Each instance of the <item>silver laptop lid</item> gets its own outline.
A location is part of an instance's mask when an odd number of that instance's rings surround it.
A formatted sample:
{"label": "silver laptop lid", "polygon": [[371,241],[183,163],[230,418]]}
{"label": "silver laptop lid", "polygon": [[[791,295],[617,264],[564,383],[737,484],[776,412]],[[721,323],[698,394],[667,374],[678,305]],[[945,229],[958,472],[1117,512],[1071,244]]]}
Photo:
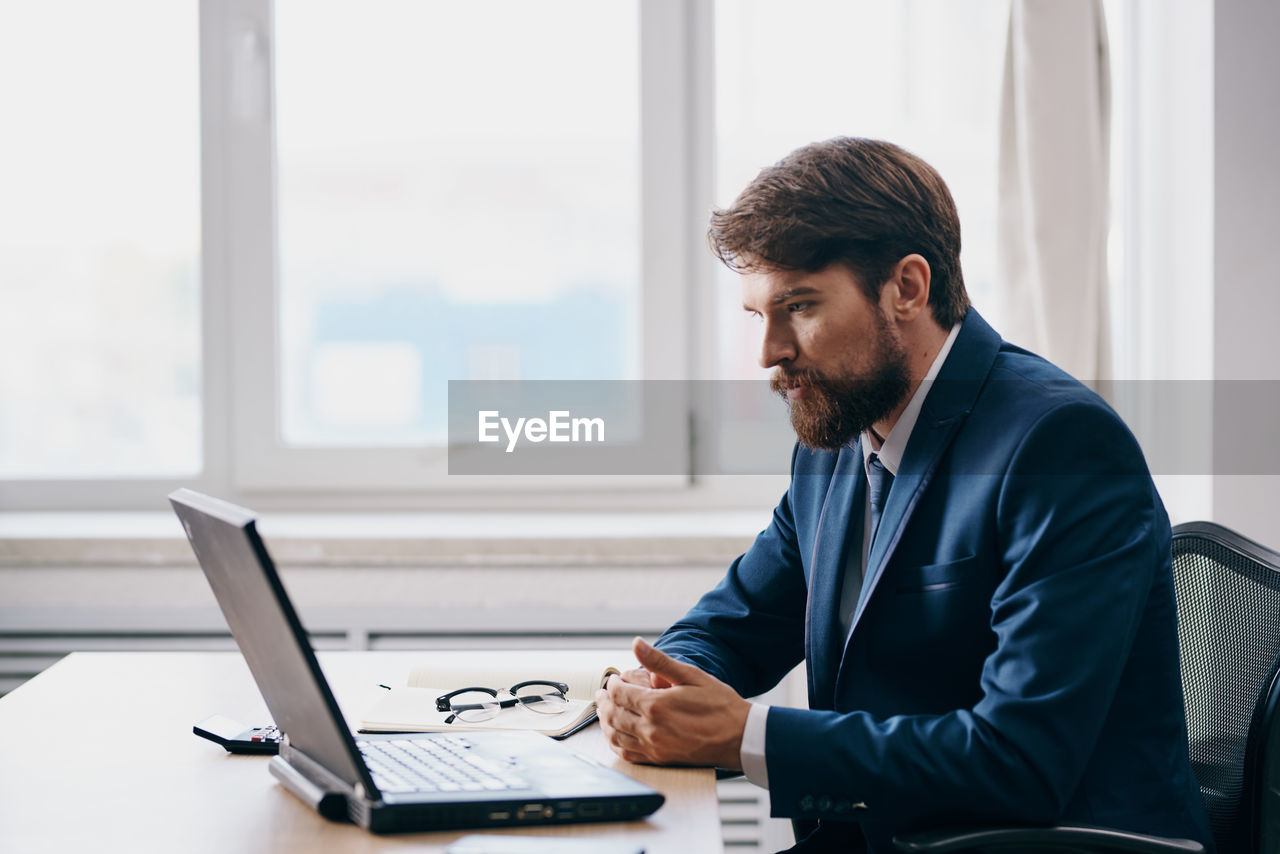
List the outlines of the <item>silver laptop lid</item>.
{"label": "silver laptop lid", "polygon": [[370,795],[377,791],[359,754],[303,628],[256,528],[253,511],[188,489],[177,489],[168,498],[182,523],[192,547],[276,725],[288,736],[291,746],[303,752],[352,787],[361,782]]}

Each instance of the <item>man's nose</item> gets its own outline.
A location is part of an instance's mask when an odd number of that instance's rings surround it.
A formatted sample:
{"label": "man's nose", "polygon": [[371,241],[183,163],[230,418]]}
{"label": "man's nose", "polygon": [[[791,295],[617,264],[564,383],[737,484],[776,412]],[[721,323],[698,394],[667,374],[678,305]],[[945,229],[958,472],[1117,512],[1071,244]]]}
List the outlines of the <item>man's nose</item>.
{"label": "man's nose", "polygon": [[758,362],[762,368],[771,368],[785,361],[793,361],[797,356],[794,338],[785,326],[766,321],[764,335]]}

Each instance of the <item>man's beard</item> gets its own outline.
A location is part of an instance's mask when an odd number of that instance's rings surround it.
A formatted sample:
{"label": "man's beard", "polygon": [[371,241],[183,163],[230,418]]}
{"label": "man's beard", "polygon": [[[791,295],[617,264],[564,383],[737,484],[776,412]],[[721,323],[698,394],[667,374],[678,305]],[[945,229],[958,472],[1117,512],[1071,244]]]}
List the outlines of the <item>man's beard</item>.
{"label": "man's beard", "polygon": [[[800,442],[814,449],[838,450],[859,434],[890,414],[905,398],[911,386],[906,353],[900,341],[889,330],[887,323],[881,318],[874,366],[862,377],[825,377],[813,369],[791,371],[778,367],[771,379],[771,388],[787,401],[792,425]],[[787,388],[804,385],[807,391],[802,398],[793,400],[786,397]]]}

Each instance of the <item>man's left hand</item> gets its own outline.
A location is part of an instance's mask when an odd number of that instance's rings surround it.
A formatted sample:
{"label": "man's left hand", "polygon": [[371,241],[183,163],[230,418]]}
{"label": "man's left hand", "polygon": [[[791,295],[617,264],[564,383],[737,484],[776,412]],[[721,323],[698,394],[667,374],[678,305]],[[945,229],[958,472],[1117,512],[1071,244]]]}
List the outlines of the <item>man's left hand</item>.
{"label": "man's left hand", "polygon": [[632,645],[636,658],[651,676],[650,686],[614,677],[596,694],[597,709],[604,734],[613,750],[627,761],[652,764],[708,765],[739,770],[741,741],[750,706],[734,689],[693,665],[674,660],[639,637]]}

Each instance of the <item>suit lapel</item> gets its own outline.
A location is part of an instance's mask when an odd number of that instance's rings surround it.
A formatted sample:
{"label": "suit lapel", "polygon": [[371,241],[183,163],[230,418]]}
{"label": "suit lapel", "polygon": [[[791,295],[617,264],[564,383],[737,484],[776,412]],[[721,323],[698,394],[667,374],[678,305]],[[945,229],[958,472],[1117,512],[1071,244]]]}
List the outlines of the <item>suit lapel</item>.
{"label": "suit lapel", "polygon": [[987,378],[1002,343],[1000,337],[972,308],[968,313],[955,343],[926,397],[893,485],[868,557],[866,575],[845,648],[857,629],[868,602],[875,591],[913,513],[959,428],[966,418]]}
{"label": "suit lapel", "polygon": [[895,478],[879,527],[868,556],[866,576],[850,633],[856,628],[869,598],[874,592],[911,516],[951,440],[964,417],[960,416],[926,425],[918,422],[898,474]]}
{"label": "suit lapel", "polygon": [[843,635],[840,629],[838,610],[848,546],[854,541],[861,544],[863,513],[853,511],[865,501],[865,478],[862,474],[862,450],[857,444],[841,448],[822,509],[811,557],[809,600],[806,615],[807,624],[806,641],[814,708],[830,708],[834,697],[834,680],[843,649]]}

